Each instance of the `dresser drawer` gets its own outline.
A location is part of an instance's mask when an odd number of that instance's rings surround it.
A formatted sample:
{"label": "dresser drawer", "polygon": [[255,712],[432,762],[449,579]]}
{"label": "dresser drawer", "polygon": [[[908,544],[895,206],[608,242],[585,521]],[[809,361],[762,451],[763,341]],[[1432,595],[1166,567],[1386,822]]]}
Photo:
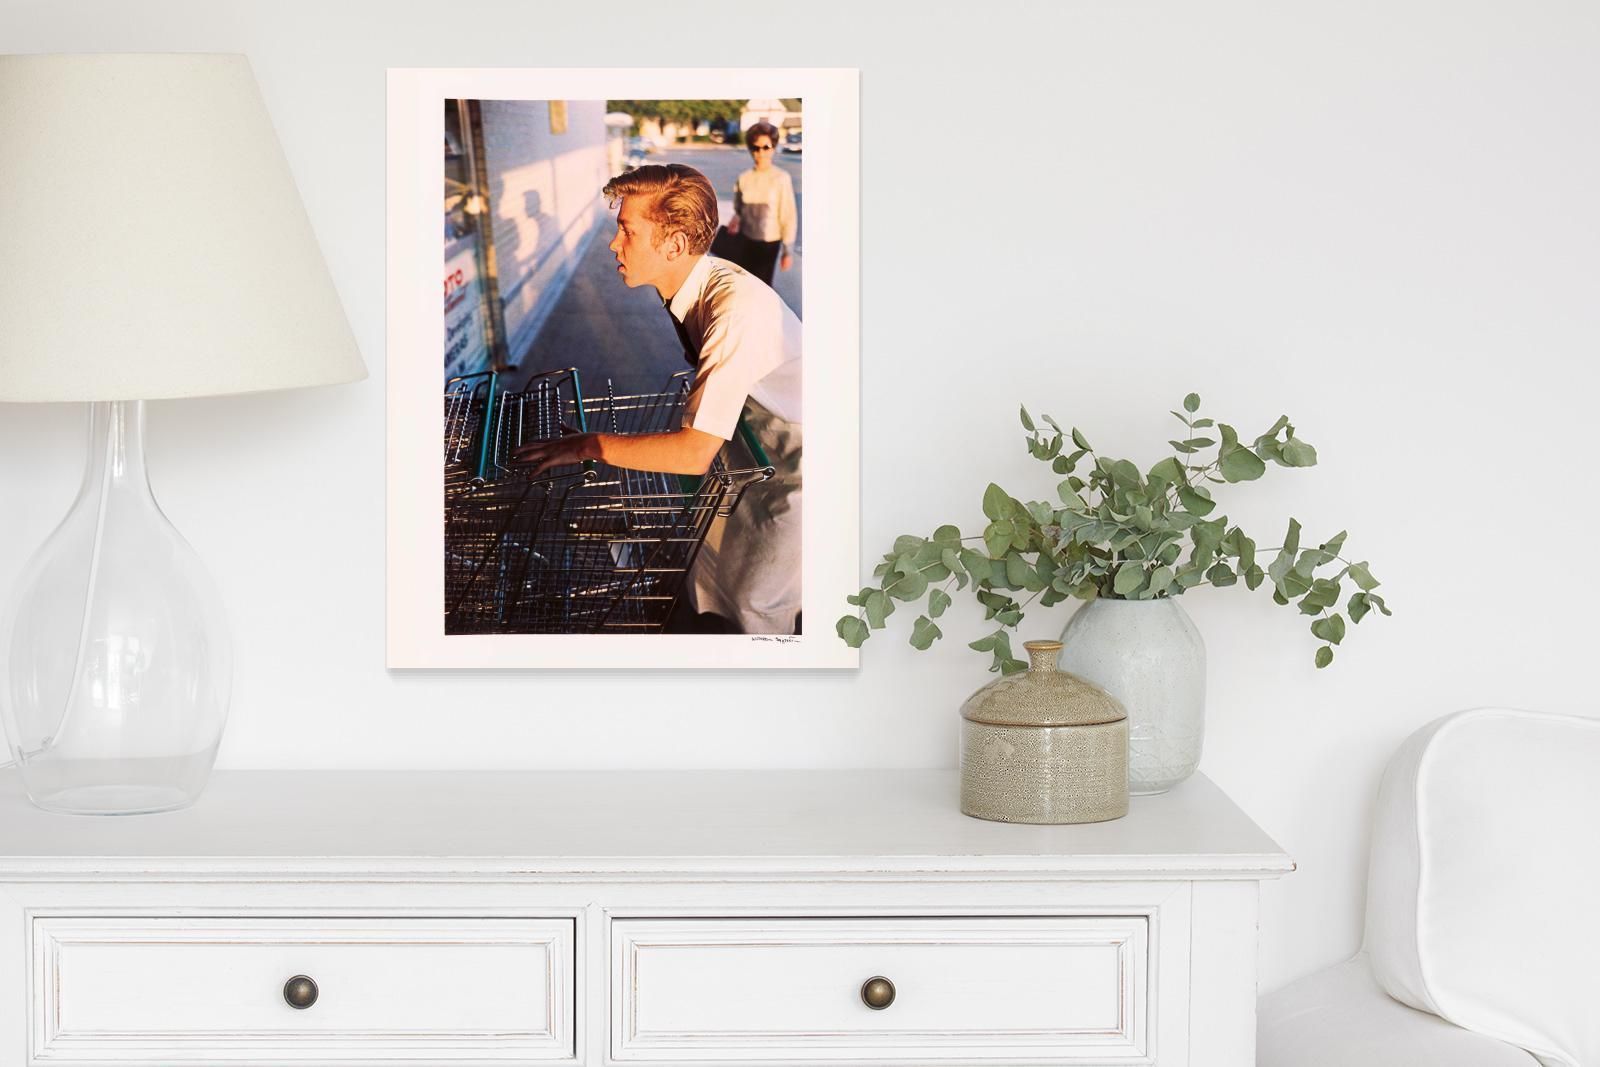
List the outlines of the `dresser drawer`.
{"label": "dresser drawer", "polygon": [[[573,1058],[575,920],[508,918],[103,918],[36,916],[32,924],[35,1020],[31,1052],[39,1063],[286,1063],[341,1060],[516,1061]],[[296,1009],[285,997],[285,983],[303,974],[317,986],[314,1004]]]}
{"label": "dresser drawer", "polygon": [[[917,1062],[1037,1059],[1054,1063],[1148,1062],[1149,934],[1145,916],[1076,916],[1020,918],[615,919],[611,926],[612,1053],[615,1060],[696,1062],[742,1060],[912,1059]],[[877,1010],[867,1005],[862,987],[876,976],[893,983],[893,1002]]]}

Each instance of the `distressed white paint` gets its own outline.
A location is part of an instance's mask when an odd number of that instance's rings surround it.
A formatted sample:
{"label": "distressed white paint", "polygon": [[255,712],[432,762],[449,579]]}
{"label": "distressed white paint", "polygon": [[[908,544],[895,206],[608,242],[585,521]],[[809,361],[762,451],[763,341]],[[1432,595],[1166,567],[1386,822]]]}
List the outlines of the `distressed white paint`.
{"label": "distressed white paint", "polygon": [[[958,815],[953,771],[487,774],[223,771],[196,808],[161,818],[65,819],[23,807],[13,772],[0,779],[0,801],[15,811],[0,832],[0,1062],[23,1064],[490,1063],[554,1058],[599,1067],[606,1062],[898,1064],[1158,1064],[1162,1067],[1229,1067],[1253,1056],[1255,884],[1291,870],[1291,860],[1203,775],[1160,797],[1137,798],[1127,819],[1085,827],[1008,826]],[[859,1004],[859,983],[881,972],[899,986],[897,1005],[877,1014]],[[323,985],[318,1005],[299,1013],[282,1004],[282,981],[300,972]]]}

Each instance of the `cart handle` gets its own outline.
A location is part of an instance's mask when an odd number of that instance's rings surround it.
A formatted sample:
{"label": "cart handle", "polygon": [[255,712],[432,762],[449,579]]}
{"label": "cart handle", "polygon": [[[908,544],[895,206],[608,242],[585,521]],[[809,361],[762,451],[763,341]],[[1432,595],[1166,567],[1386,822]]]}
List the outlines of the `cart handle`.
{"label": "cart handle", "polygon": [[[772,465],[767,454],[741,414],[737,424],[737,432],[751,452],[757,467],[771,469]],[[698,491],[706,476],[678,475],[680,491],[687,496],[692,496]]]}
{"label": "cart handle", "polygon": [[772,465],[764,449],[741,414],[737,424],[738,433],[755,458],[757,467],[768,467]]}
{"label": "cart handle", "polygon": [[496,428],[494,422],[494,399],[498,376],[498,372],[491,372],[488,381],[488,389],[485,399],[482,442],[480,448],[480,454],[477,470],[477,480],[482,481],[487,480],[487,472]]}

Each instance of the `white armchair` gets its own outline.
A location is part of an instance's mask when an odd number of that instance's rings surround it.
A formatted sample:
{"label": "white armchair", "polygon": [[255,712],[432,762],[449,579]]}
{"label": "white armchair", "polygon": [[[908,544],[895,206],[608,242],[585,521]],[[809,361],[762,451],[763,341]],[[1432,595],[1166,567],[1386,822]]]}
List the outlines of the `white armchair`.
{"label": "white armchair", "polygon": [[1600,720],[1501,709],[1476,709],[1438,719],[1411,736],[1390,764],[1380,789],[1369,880],[1364,950],[1351,961],[1309,976],[1261,999],[1259,1015],[1258,1067],[1600,1067]]}

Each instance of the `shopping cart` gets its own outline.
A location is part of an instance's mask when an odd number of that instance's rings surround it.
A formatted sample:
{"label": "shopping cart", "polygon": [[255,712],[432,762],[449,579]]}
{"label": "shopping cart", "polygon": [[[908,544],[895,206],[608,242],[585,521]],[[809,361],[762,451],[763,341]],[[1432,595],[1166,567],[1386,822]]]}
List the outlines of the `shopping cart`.
{"label": "shopping cart", "polygon": [[615,468],[599,462],[582,464],[531,477],[509,462],[513,451],[523,444],[589,430],[623,434],[666,432],[679,428],[690,372],[677,374],[659,393],[616,395],[609,382],[604,396],[584,397],[576,370],[536,374],[522,391],[497,393],[494,379],[453,381],[446,394],[445,573],[446,634],[657,632],[664,627],[714,519],[733,513],[749,486],[773,477],[774,469],[742,419],[739,432],[701,478]]}

